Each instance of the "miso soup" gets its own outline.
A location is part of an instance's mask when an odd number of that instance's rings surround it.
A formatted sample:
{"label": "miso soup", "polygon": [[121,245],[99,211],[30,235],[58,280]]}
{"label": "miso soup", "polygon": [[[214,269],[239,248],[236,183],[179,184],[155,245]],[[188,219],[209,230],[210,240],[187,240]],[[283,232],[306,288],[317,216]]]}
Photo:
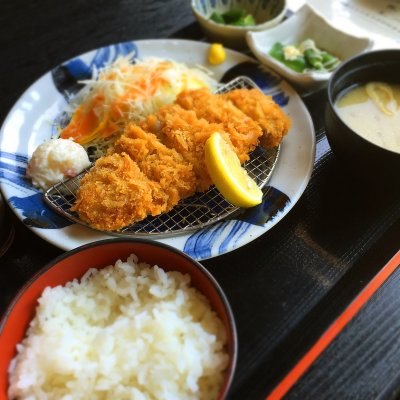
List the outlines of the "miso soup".
{"label": "miso soup", "polygon": [[356,87],[344,92],[338,99],[335,104],[336,111],[340,117],[350,128],[369,141],[377,145],[392,151],[400,153],[400,84],[390,84],[383,82],[371,82],[364,85]]}

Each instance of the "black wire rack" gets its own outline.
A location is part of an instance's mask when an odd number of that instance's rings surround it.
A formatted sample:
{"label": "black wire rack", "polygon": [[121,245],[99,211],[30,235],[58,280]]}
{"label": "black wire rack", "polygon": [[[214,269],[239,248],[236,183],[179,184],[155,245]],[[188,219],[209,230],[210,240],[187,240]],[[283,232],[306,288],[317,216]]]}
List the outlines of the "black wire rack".
{"label": "black wire rack", "polygon": [[[170,211],[155,217],[149,217],[139,222],[134,223],[118,231],[105,232],[111,235],[128,237],[133,236],[137,237],[142,236],[147,237],[152,236],[163,237],[173,235],[177,235],[202,228],[232,216],[241,210],[227,201],[213,185],[208,191],[194,195],[181,201]],[[45,203],[64,217],[76,223],[91,227],[80,219],[77,213],[70,210],[76,200],[76,194],[82,178],[91,168],[91,166],[75,177],[59,183],[50,188],[44,195]],[[272,149],[265,149],[259,146],[250,154],[250,159],[243,165],[248,173],[257,183],[261,189],[270,178],[277,161],[279,153],[279,146]],[[225,93],[238,88],[257,88],[256,84],[250,79],[246,77],[239,77],[220,87],[217,92],[218,94]]]}

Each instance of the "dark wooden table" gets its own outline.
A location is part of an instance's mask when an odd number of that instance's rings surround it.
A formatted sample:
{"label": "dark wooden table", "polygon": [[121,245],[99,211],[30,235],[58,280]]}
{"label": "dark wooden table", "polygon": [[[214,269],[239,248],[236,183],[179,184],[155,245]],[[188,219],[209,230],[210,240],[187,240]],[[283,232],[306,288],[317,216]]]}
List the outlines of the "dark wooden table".
{"label": "dark wooden table", "polygon": [[[400,204],[399,181],[389,187],[376,182],[362,180],[344,168],[332,153],[326,140],[323,113],[326,96],[325,89],[304,98],[316,128],[317,153],[313,175],[304,195],[289,214],[271,230],[251,243],[233,252],[203,262],[223,287],[231,303],[237,324],[239,341],[239,355],[236,373],[229,399],[264,399],[308,351],[335,320],[398,250],[400,246]],[[191,12],[189,0],[149,1],[120,0],[112,1],[71,0],[67,2],[46,0],[0,2],[0,41],[1,45],[0,84],[0,122],[5,118],[10,108],[29,85],[43,74],[65,60],[95,48],[127,40],[174,37],[204,40]],[[398,372],[400,368],[400,274],[395,268],[393,273],[325,351],[286,394],[287,398],[306,399],[364,399],[395,398],[399,385]],[[15,238],[10,248],[0,259],[0,314],[24,282],[46,263],[63,252],[33,234],[7,209],[7,217],[15,229]]]}

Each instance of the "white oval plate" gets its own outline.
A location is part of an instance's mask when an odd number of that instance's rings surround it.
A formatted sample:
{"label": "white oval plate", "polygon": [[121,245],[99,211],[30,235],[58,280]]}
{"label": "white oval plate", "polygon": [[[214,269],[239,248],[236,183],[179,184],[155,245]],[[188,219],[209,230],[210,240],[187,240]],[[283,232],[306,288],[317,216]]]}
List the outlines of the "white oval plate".
{"label": "white oval plate", "polygon": [[281,152],[267,189],[263,203],[234,220],[226,220],[206,228],[179,236],[155,239],[173,246],[198,260],[214,257],[243,246],[269,230],[290,211],[305,189],[311,175],[315,154],[315,136],[311,118],[301,99],[290,86],[274,73],[256,63],[254,59],[238,52],[227,50],[227,60],[221,65],[211,66],[206,62],[209,44],[188,40],[145,40],[133,42],[126,42],[92,51],[68,61],[43,76],[28,88],[10,111],[0,131],[0,189],[17,216],[35,233],[50,243],[64,250],[69,250],[87,243],[104,239],[110,236],[64,219],[49,209],[43,203],[42,194],[25,179],[27,161],[38,145],[50,139],[55,132],[55,123],[68,103],[65,90],[72,92],[75,80],[89,77],[94,66],[98,67],[122,54],[127,54],[135,51],[138,58],[154,56],[186,63],[191,66],[204,65],[212,71],[216,79],[226,82],[237,76],[246,75],[255,81],[265,93],[271,95],[291,118],[292,124],[290,131],[281,144]]}

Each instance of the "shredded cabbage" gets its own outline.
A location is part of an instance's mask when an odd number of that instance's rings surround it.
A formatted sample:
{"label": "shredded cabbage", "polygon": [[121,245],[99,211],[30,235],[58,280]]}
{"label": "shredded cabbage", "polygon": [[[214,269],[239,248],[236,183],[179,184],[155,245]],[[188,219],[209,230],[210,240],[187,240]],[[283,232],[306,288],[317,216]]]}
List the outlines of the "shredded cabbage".
{"label": "shredded cabbage", "polygon": [[113,63],[106,65],[103,69],[94,71],[92,79],[83,81],[85,85],[72,103],[71,121],[60,133],[60,138],[71,138],[86,148],[91,147],[96,148],[97,156],[104,154],[105,148],[109,147],[123,131],[128,122],[136,122],[155,112],[163,105],[173,103],[180,91],[206,87],[213,91],[217,88],[218,84],[211,76],[210,72],[201,67],[191,68],[182,63],[156,58],[147,58],[136,60],[133,65],[130,61],[130,56],[120,57]]}

